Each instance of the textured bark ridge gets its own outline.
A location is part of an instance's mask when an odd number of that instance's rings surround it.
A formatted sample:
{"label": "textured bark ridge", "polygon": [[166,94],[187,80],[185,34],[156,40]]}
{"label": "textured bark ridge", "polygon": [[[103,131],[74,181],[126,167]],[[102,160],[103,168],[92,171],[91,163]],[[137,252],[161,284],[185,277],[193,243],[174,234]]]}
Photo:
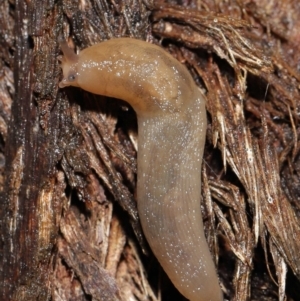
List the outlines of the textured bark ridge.
{"label": "textured bark ridge", "polygon": [[140,228],[135,197],[136,176],[137,130],[135,113],[127,104],[114,99],[105,99],[74,88],[58,89],[58,83],[61,78],[58,57],[60,53],[58,42],[62,34],[77,51],[112,37],[134,37],[159,44],[188,67],[196,82],[207,96],[208,126],[202,181],[203,189],[202,212],[208,243],[216,261],[225,298],[238,301],[255,300],[299,300],[300,258],[299,197],[299,84],[300,6],[295,0],[273,1],[175,1],[117,0],[57,1],[29,1],[3,1],[0,5],[0,235],[0,300],[105,300],[138,300],[157,301],[180,300],[181,297],[162,271],[147,245]]}

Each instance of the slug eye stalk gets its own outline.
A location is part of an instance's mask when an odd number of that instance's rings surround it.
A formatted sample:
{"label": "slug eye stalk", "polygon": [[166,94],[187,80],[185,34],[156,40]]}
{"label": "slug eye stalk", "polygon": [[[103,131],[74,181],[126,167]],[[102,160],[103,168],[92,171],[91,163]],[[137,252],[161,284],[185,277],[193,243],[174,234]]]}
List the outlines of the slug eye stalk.
{"label": "slug eye stalk", "polygon": [[58,59],[60,62],[60,67],[62,68],[63,74],[63,78],[59,84],[59,88],[63,88],[67,86],[79,86],[77,82],[78,73],[77,71],[78,59],[78,55],[75,54],[74,50],[70,48],[65,40],[60,40],[60,46],[63,53],[63,56],[59,56]]}

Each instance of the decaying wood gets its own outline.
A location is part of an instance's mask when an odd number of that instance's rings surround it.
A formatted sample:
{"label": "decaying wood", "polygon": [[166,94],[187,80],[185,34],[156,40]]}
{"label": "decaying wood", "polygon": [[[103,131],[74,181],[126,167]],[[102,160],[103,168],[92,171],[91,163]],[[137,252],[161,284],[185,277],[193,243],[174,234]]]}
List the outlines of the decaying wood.
{"label": "decaying wood", "polygon": [[300,82],[299,68],[300,8],[297,0],[271,1],[181,1],[181,7],[174,1],[111,0],[83,1],[44,1],[3,1],[0,5],[0,109],[0,176],[1,194],[0,295],[2,300],[154,300],[181,300],[179,295],[164,275],[147,246],[140,229],[135,197],[137,132],[135,114],[124,102],[92,95],[74,88],[59,90],[58,36],[62,34],[70,39],[78,51],[88,46],[113,37],[130,36],[158,43],[187,66],[206,96],[209,121],[203,171],[203,215],[208,242],[216,262],[225,298],[229,300],[300,300],[299,282],[300,276],[299,134]]}

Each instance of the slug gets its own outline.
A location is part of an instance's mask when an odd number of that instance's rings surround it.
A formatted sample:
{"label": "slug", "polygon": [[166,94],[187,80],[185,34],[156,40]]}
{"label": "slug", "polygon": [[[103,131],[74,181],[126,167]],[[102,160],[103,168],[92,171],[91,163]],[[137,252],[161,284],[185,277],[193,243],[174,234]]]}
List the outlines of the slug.
{"label": "slug", "polygon": [[168,53],[158,46],[142,41],[130,38],[117,38],[97,44],[83,50],[77,55],[68,46],[66,41],[61,41],[60,45],[64,55],[61,59],[63,78],[58,87],[76,86],[92,93],[122,99],[129,103],[137,113],[138,125],[138,158],[137,189],[138,211],[145,236],[154,254],[177,289],[190,301],[222,301],[223,297],[214,265],[204,234],[200,205],[201,193],[201,166],[206,134],[206,120],[205,99],[187,69]]}

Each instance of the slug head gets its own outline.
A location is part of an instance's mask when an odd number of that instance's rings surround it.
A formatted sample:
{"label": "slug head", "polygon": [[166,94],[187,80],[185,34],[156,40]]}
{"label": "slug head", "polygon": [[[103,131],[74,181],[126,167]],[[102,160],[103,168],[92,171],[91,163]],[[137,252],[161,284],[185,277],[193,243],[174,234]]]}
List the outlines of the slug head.
{"label": "slug head", "polygon": [[77,68],[78,64],[78,56],[79,55],[75,54],[74,50],[69,47],[66,41],[62,38],[60,38],[59,41],[60,46],[63,53],[63,56],[59,56],[58,60],[59,59],[61,63],[61,67],[63,72],[63,78],[59,85],[60,88],[63,88],[67,86],[79,86],[77,80],[78,76],[78,72]]}

